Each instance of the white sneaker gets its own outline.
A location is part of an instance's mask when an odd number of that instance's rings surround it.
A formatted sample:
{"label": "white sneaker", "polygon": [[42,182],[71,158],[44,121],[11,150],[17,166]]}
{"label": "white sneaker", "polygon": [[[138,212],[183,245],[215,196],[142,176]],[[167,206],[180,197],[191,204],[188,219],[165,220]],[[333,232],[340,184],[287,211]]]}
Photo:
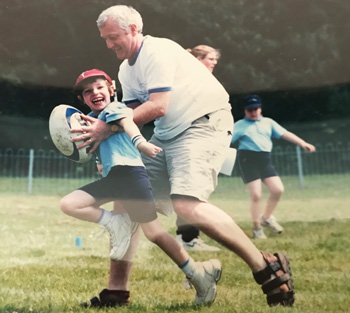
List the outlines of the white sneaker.
{"label": "white sneaker", "polygon": [[217,293],[217,282],[220,280],[222,272],[222,267],[220,261],[216,259],[212,259],[204,262],[195,262],[196,266],[195,271],[192,277],[187,277],[187,280],[185,282],[185,289],[189,289],[192,285],[196,290],[195,302],[198,306],[204,304],[209,305],[213,303],[216,297]]}
{"label": "white sneaker", "polygon": [[266,234],[265,236],[264,232],[262,228],[256,228],[258,229],[253,229],[253,238],[258,239],[267,239]]}
{"label": "white sneaker", "polygon": [[209,244],[204,243],[202,239],[198,238],[200,237],[195,238],[189,242],[186,242],[182,240],[182,235],[177,235],[176,238],[177,241],[183,246],[185,250],[190,251],[219,251],[221,250],[217,247],[208,245]]}
{"label": "white sneaker", "polygon": [[272,215],[270,217],[266,219],[262,216],[261,217],[261,225],[266,227],[270,229],[272,231],[276,233],[280,233],[283,231],[283,227],[277,222],[276,218]]}
{"label": "white sneaker", "polygon": [[110,259],[115,261],[122,259],[126,252],[129,246],[132,234],[135,232],[139,224],[131,221],[129,215],[126,213],[119,213],[117,214],[113,214],[112,218],[108,224],[103,226],[109,233],[110,235],[111,250],[110,253]]}

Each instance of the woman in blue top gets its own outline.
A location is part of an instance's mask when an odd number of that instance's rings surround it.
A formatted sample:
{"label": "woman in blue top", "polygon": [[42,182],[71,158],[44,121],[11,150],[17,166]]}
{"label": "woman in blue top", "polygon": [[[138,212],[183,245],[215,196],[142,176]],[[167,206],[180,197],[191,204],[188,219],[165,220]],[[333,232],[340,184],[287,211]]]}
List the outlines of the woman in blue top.
{"label": "woman in blue top", "polygon": [[[238,162],[240,169],[242,178],[247,187],[250,197],[250,205],[251,215],[253,222],[253,237],[260,239],[267,239],[261,226],[264,226],[277,233],[281,233],[283,230],[282,226],[277,222],[273,214],[276,207],[284,190],[283,184],[271,162],[272,138],[286,140],[298,145],[308,152],[314,152],[316,147],[306,142],[294,134],[288,131],[273,120],[262,116],[261,100],[258,95],[247,95],[244,100],[244,106],[245,118],[235,123],[232,143],[238,141]],[[270,193],[266,205],[262,215],[262,181],[266,186]]]}

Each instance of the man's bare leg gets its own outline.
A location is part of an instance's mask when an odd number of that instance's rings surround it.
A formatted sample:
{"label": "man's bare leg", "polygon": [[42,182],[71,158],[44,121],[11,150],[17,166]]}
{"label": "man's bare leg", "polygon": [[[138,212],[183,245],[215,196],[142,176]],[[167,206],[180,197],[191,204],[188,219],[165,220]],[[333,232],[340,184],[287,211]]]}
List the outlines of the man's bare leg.
{"label": "man's bare leg", "polygon": [[210,237],[220,243],[227,248],[235,253],[243,259],[254,272],[258,271],[266,267],[266,264],[260,252],[252,242],[236,223],[232,219],[228,214],[210,203],[200,201],[191,197],[185,197],[173,197],[174,208],[177,214],[193,225],[197,227]]}
{"label": "man's bare leg", "polygon": [[210,237],[223,245],[243,259],[252,270],[255,280],[264,287],[264,292],[267,297],[267,301],[270,306],[280,305],[287,306],[291,306],[294,301],[294,288],[288,259],[284,254],[278,253],[272,254],[259,251],[256,247],[239,226],[235,224],[231,217],[223,211],[209,203],[200,201],[196,198],[176,195],[172,197],[175,211],[181,218],[194,225]]}

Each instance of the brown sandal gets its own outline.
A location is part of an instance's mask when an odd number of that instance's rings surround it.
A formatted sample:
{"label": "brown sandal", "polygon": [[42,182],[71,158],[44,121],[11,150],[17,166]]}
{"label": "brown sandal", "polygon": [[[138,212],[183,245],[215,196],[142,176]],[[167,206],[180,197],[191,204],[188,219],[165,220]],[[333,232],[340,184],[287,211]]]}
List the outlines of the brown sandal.
{"label": "brown sandal", "polygon": [[287,306],[292,306],[295,300],[294,295],[294,287],[293,283],[291,270],[287,256],[281,253],[269,254],[271,253],[261,252],[263,257],[267,264],[266,268],[256,273],[253,273],[254,278],[258,284],[262,285],[262,291],[266,294],[267,298],[267,302],[269,306],[274,306],[278,305]]}

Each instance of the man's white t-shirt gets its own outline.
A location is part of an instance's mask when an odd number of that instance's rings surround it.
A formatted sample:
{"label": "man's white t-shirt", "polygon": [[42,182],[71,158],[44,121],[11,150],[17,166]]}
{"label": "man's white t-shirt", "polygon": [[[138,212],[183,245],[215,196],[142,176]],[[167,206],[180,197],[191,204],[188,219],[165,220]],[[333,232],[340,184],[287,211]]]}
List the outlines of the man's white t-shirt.
{"label": "man's white t-shirt", "polygon": [[167,140],[173,138],[180,133],[189,128],[193,121],[205,115],[218,110],[223,109],[231,110],[228,94],[219,82],[203,64],[187,51],[178,44],[173,41],[168,39],[145,36],[141,46],[132,65],[127,59],[121,64],[118,77],[122,87],[123,97],[123,102],[127,104],[137,101],[143,103],[149,100],[149,95],[154,92],[171,91],[171,97],[167,112],[164,116],[157,118],[155,122],[154,135],[161,140]]}

